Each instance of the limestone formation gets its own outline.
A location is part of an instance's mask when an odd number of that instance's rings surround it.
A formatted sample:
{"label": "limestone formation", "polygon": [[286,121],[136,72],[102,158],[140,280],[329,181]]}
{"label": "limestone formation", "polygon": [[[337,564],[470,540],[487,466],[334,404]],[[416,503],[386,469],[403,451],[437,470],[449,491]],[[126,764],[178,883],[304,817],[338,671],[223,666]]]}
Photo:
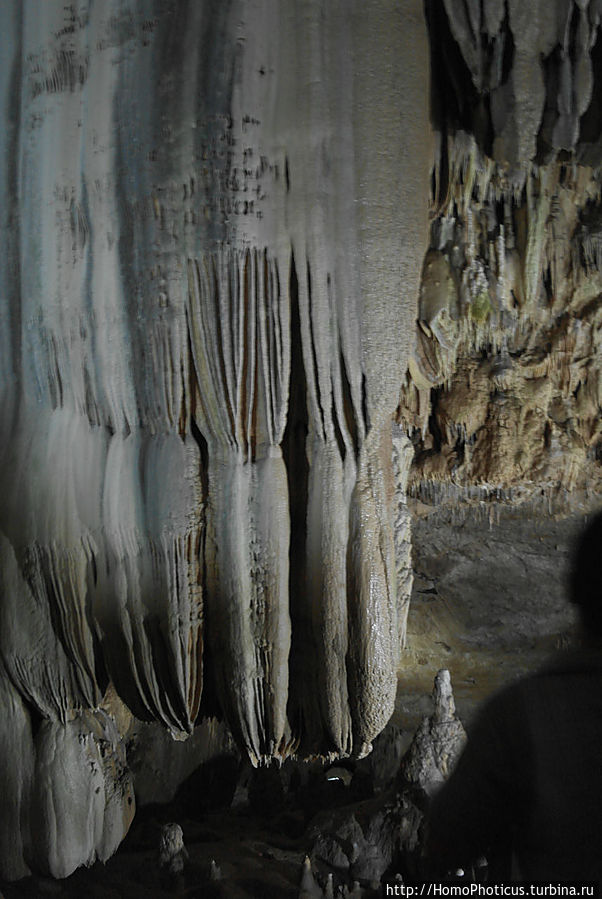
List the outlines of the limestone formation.
{"label": "limestone formation", "polygon": [[[4,718],[2,745],[17,752],[33,713],[77,756],[69,720],[98,707],[109,683],[137,719],[159,722],[178,739],[190,734],[200,714],[218,712],[254,764],[292,752],[363,755],[392,713],[404,615],[396,592],[391,422],[407,361],[427,227],[429,147],[427,33],[421,3],[292,3],[258,0],[219,5],[171,0],[14,2],[2,8],[2,199],[5,260],[1,274],[1,494],[3,676],[19,719]],[[92,857],[74,832],[47,865],[57,877]],[[17,816],[34,762],[28,753],[5,801]],[[28,870],[17,854],[7,863],[9,876]]]}
{"label": "limestone formation", "polygon": [[306,856],[303,862],[299,895],[299,899],[322,899],[323,893],[313,874],[310,858]]}
{"label": "limestone formation", "polygon": [[222,879],[222,873],[220,868],[214,860],[212,859],[210,869],[210,881],[218,881]]}
{"label": "limestone formation", "polygon": [[[336,872],[337,876],[350,883],[357,879],[363,886],[379,885],[384,875],[395,861],[402,859],[406,872],[419,875],[423,819],[429,799],[450,774],[466,742],[466,732],[456,713],[449,671],[442,668],[435,677],[432,699],[432,713],[425,717],[401,762],[395,781],[389,781],[389,790],[374,799],[324,812],[313,821],[307,834],[312,838],[311,865],[325,874]],[[312,869],[306,860],[306,868]]]}
{"label": "limestone formation", "polygon": [[287,758],[365,756],[393,713],[412,577],[408,487],[415,497],[581,498],[591,506],[600,489],[601,317],[601,0],[470,0],[290,0],[105,0],[6,0],[0,11],[0,216],[3,244],[0,278],[0,813],[0,876],[15,880],[33,870],[61,877],[114,851],[130,825],[134,805],[125,752],[153,722],[181,742],[206,718],[224,721],[240,751],[256,766]]}
{"label": "limestone formation", "polygon": [[30,869],[57,877],[66,877],[81,864],[91,864],[98,859],[104,862],[114,853],[129,828],[135,809],[132,778],[127,768],[124,746],[113,719],[101,710],[75,712],[67,722],[38,718],[35,729],[25,703],[5,675],[1,680],[3,720],[0,747],[11,763],[3,767],[1,776],[3,817],[1,844],[3,857],[3,876],[11,880],[28,875]]}
{"label": "limestone formation", "polygon": [[431,246],[423,270],[416,350],[398,414],[413,434],[417,457],[410,475],[411,493],[426,495],[445,486],[467,495],[471,486],[481,484],[500,498],[533,497],[542,490],[551,502],[565,506],[571,493],[593,499],[600,490],[601,403],[600,280],[593,209],[600,208],[600,170],[558,161],[530,169],[520,186],[510,184],[502,169],[486,159],[473,140],[464,136],[448,141],[452,168],[449,192],[440,215],[433,221]]}
{"label": "limestone formation", "polygon": [[463,726],[456,713],[449,671],[443,668],[435,678],[433,694],[433,713],[429,716],[425,716],[401,765],[400,774],[402,783],[408,786],[419,787],[429,797],[434,794],[451,772],[466,742],[466,734]]}
{"label": "limestone formation", "polygon": [[599,218],[601,198],[600,163],[602,159],[600,2],[504,3],[499,0],[461,5],[434,1],[427,4],[432,48],[434,84],[433,115],[437,130],[437,150],[431,194],[431,237],[423,268],[415,347],[397,418],[410,432],[416,451],[409,494],[426,499],[529,501],[544,497],[543,508],[569,509],[576,495],[588,509],[600,494],[601,387]]}
{"label": "limestone formation", "polygon": [[182,827],[176,823],[168,823],[163,826],[161,832],[159,848],[159,867],[166,870],[171,875],[178,875],[182,873],[184,869],[185,862],[188,857],[188,853],[184,844]]}

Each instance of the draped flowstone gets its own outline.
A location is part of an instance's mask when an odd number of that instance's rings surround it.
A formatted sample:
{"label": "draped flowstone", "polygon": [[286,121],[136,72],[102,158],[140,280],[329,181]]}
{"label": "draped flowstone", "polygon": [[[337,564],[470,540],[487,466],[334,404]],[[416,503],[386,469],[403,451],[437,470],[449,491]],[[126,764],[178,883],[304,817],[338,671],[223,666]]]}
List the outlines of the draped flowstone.
{"label": "draped flowstone", "polygon": [[[3,815],[16,832],[1,843],[0,874],[13,879],[34,868],[59,876],[114,851],[129,825],[134,808],[118,733],[100,705],[109,686],[140,720],[159,721],[178,739],[190,734],[200,715],[218,711],[253,764],[288,755],[364,755],[393,711],[406,604],[396,588],[391,422],[413,343],[420,273],[426,242],[430,165],[427,37],[421,1],[245,0],[108,0],[104,3],[10,0],[0,10],[1,196],[3,255],[0,272],[0,687],[8,708],[0,723]],[[111,766],[98,755],[108,745]]]}

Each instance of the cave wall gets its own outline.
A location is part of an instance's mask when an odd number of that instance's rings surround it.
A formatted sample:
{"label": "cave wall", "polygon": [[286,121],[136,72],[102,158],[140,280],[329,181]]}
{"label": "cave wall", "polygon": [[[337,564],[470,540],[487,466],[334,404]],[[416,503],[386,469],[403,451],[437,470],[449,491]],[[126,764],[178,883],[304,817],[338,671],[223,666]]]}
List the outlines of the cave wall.
{"label": "cave wall", "polygon": [[518,4],[510,3],[427,4],[433,63],[433,113],[437,136],[431,196],[430,243],[423,264],[415,347],[395,418],[412,439],[414,454],[406,487],[412,526],[414,580],[405,652],[402,659],[396,719],[413,724],[423,712],[433,670],[450,668],[460,711],[466,721],[494,688],[540,665],[546,655],[576,639],[574,615],[566,602],[566,572],[571,545],[587,514],[600,507],[601,495],[602,319],[600,269],[600,48],[600,8],[596,3]]}
{"label": "cave wall", "polygon": [[432,105],[437,131],[437,149],[431,193],[431,234],[422,274],[416,345],[397,416],[410,430],[417,451],[409,491],[417,497],[458,502],[496,498],[522,503],[542,496],[541,507],[574,507],[578,497],[585,509],[600,494],[600,291],[600,155],[602,148],[600,3],[525,4],[493,1],[482,4],[427,3],[435,84]]}
{"label": "cave wall", "polygon": [[482,155],[473,140],[462,134],[449,141],[455,169],[452,188],[431,230],[431,245],[425,257],[417,326],[417,351],[412,361],[397,415],[411,430],[416,450],[410,490],[415,496],[463,499],[507,499],[514,502],[538,501],[541,508],[575,506],[578,496],[585,506],[600,494],[602,314],[597,220],[599,216],[601,187],[599,170],[562,160],[530,169],[519,186],[508,184],[504,171]]}

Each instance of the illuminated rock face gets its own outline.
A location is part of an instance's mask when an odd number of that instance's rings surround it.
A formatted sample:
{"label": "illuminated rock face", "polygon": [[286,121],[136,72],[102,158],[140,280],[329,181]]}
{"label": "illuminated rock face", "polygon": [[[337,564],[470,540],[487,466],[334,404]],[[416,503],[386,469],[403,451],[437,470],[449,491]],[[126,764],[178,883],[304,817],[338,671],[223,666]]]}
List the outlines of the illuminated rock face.
{"label": "illuminated rock face", "polygon": [[599,2],[528,4],[513,2],[458,5],[446,2],[428,4],[435,86],[433,109],[439,136],[432,188],[433,217],[429,250],[424,261],[414,355],[397,418],[412,431],[417,453],[410,481],[413,494],[451,501],[495,498],[522,502],[544,497],[543,507],[574,505],[577,494],[587,508],[600,492],[602,379],[601,294],[602,231],[600,225],[602,137],[601,97],[602,7]]}
{"label": "illuminated rock face", "polygon": [[[121,740],[131,713],[184,739],[205,715],[223,717],[239,746],[256,765],[273,757],[365,754],[392,713],[411,579],[407,478],[417,495],[546,489],[561,466],[566,491],[598,483],[600,451],[600,226],[600,6],[599,2],[472,3],[360,0],[108,0],[104,3],[12,0],[0,12],[1,195],[3,256],[0,272],[0,597],[0,792],[5,825],[0,836],[0,875],[16,879],[34,868],[59,876],[114,851],[132,819],[133,797]],[[430,94],[429,30],[434,86]]]}
{"label": "illuminated rock face", "polygon": [[32,867],[64,877],[78,865],[112,853],[132,819],[131,791],[116,760],[114,777],[94,753],[121,759],[118,735],[103,736],[100,705],[109,683],[137,718],[162,722],[176,736],[189,735],[199,714],[219,712],[253,762],[290,753],[364,754],[392,713],[404,623],[403,593],[397,598],[395,558],[391,423],[412,344],[422,258],[426,247],[430,153],[428,38],[421,3],[211,2],[15,2],[1,13],[2,193],[3,264],[0,269],[1,564],[1,686],[8,710],[1,723],[4,819],[2,874],[16,878]]}
{"label": "illuminated rock face", "polygon": [[471,498],[537,502],[543,507],[572,505],[578,496],[586,503],[594,501],[601,488],[602,324],[599,232],[600,184],[599,171],[558,161],[531,169],[518,186],[505,184],[503,171],[485,158],[466,136],[449,141],[456,168],[442,213],[434,223],[431,246],[425,258],[417,327],[417,342],[398,416],[413,432],[417,451],[411,476],[411,493],[454,499]]}
{"label": "illuminated rock face", "polygon": [[410,432],[415,452],[406,487],[414,547],[415,582],[400,680],[406,691],[399,701],[406,709],[439,667],[451,667],[463,717],[496,686],[541,663],[548,653],[571,637],[572,616],[566,602],[567,555],[584,513],[600,507],[602,492],[602,317],[600,276],[602,119],[600,115],[602,40],[599,3],[429,3],[428,10],[433,66],[433,113],[438,135],[431,199],[432,217],[429,247],[423,265],[415,346],[397,415],[401,430]]}

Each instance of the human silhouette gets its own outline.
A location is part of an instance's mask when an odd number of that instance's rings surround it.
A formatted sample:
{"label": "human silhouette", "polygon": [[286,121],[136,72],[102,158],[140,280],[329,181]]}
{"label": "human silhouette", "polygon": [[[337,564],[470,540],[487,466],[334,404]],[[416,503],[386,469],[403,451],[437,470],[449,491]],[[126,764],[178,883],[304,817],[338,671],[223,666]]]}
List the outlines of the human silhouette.
{"label": "human silhouette", "polygon": [[426,853],[434,876],[469,865],[483,856],[490,860],[490,878],[532,881],[602,881],[602,514],[598,513],[583,530],[572,553],[569,577],[569,599],[578,609],[581,632],[579,645],[552,658],[541,670],[502,690],[484,705],[469,733],[468,742],[452,774],[432,803],[427,824]]}

